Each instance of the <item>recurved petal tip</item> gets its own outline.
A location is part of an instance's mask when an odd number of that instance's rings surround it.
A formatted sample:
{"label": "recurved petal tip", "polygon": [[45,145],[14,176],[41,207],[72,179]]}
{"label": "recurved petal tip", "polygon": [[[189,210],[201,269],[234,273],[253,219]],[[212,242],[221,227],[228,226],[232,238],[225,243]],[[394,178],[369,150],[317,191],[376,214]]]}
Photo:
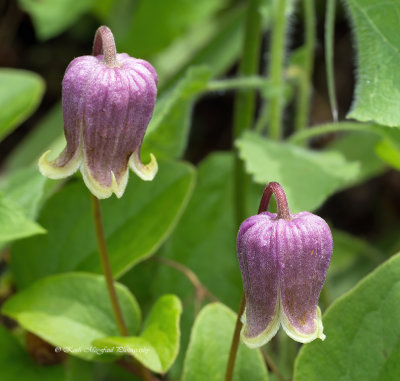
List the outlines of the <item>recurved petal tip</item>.
{"label": "recurved petal tip", "polygon": [[148,164],[144,165],[141,161],[139,153],[139,150],[136,150],[131,156],[129,160],[129,165],[132,170],[143,180],[148,181],[152,181],[157,173],[158,169],[158,164],[154,155],[150,153],[150,161]]}
{"label": "recurved petal tip", "polygon": [[301,343],[308,343],[318,338],[324,341],[326,337],[323,332],[323,327],[320,308],[317,306],[316,310],[315,317],[312,321],[306,322],[305,326],[313,325],[314,329],[313,331],[309,332],[302,331],[293,325],[292,325],[282,309],[281,310],[281,321],[283,329],[285,330],[288,336],[292,338],[292,339]]}
{"label": "recurved petal tip", "polygon": [[[39,170],[41,174],[51,179],[59,179],[67,177],[71,175],[77,171],[81,163],[81,156],[78,150],[68,161],[62,160],[64,153],[61,154],[57,159],[49,161],[48,157],[51,151],[47,150],[39,159],[38,164]],[[60,162],[64,162],[63,164],[59,164]]]}

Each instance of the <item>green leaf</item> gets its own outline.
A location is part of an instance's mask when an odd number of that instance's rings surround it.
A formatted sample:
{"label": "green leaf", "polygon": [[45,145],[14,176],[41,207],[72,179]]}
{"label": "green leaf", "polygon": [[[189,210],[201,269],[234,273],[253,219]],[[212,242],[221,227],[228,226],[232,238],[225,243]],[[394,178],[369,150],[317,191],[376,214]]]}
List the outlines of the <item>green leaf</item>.
{"label": "green leaf", "polygon": [[45,87],[44,82],[40,76],[35,73],[23,70],[1,68],[0,71],[0,141],[26,119],[30,116],[40,103]]}
{"label": "green leaf", "polygon": [[[232,339],[235,324],[236,316],[232,311],[222,304],[216,303],[205,306],[198,315],[192,330],[189,347],[186,355],[183,374],[182,381],[219,381],[224,379],[228,358],[229,351]],[[233,379],[235,381],[249,381],[268,380],[268,374],[261,353],[257,350],[247,348],[243,343],[240,342],[236,360]]]}
{"label": "green leaf", "polygon": [[24,139],[10,154],[7,158],[6,165],[7,169],[10,170],[30,165],[35,162],[36,163],[42,153],[49,149],[54,149],[55,147],[49,148],[55,140],[60,138],[62,135],[63,120],[61,102],[60,102],[49,111],[45,116]]}
{"label": "green leaf", "polygon": [[14,171],[4,178],[0,179],[0,192],[6,195],[7,199],[18,205],[23,210],[25,214],[31,218],[35,218],[42,199],[43,198],[44,190],[47,180],[44,176],[41,175],[37,168],[26,168]]}
{"label": "green leaf", "polygon": [[[120,276],[134,265],[152,255],[171,233],[191,194],[194,180],[194,172],[192,167],[184,163],[168,162],[160,162],[159,172],[153,182],[145,182],[132,175],[125,193],[121,200],[113,197],[102,202],[102,210],[105,233],[110,256],[111,267],[115,276]],[[66,186],[46,203],[38,221],[48,229],[48,235],[19,242],[12,247],[11,264],[13,273],[19,287],[25,287],[34,281],[48,275],[62,272],[78,270],[101,272],[91,211],[89,193],[81,181]]]}
{"label": "green leaf", "polygon": [[358,72],[354,103],[348,117],[363,121],[375,121],[380,124],[390,126],[400,126],[400,115],[398,111],[400,107],[400,73],[398,69],[398,63],[400,59],[400,37],[398,30],[400,3],[396,0],[389,0],[382,2],[374,0],[348,0],[346,1],[354,28],[355,38],[357,43],[358,61]]}
{"label": "green leaf", "polygon": [[317,340],[304,346],[300,352],[295,365],[295,381],[332,380],[362,380],[366,381],[391,380],[397,379],[400,374],[400,323],[398,318],[400,314],[400,306],[398,302],[400,297],[400,253],[390,259],[365,278],[352,290],[334,303],[324,315],[323,320],[325,333],[327,337],[324,342]]}
{"label": "green leaf", "polygon": [[43,40],[46,40],[59,34],[75,23],[79,18],[82,15],[92,7],[94,0],[81,0],[77,1],[73,0],[43,0],[39,1],[31,0],[19,0],[20,7],[31,15],[38,37]]}
{"label": "green leaf", "polygon": [[246,132],[236,143],[240,153],[240,157],[244,160],[247,172],[252,175],[255,181],[264,185],[271,181],[278,181],[283,187],[287,195],[291,212],[295,213],[305,210],[313,210],[320,206],[330,195],[359,176],[359,167],[358,163],[347,162],[340,152],[321,152],[308,150],[288,143],[271,141],[251,132]]}
{"label": "green leaf", "polygon": [[[2,313],[14,319],[24,328],[64,351],[81,358],[91,360],[99,358],[99,354],[92,350],[92,342],[97,339],[109,336],[114,336],[119,334],[107,289],[106,283],[103,276],[84,273],[69,273],[49,277],[41,280],[7,300],[2,309]],[[134,297],[125,286],[116,283],[116,290],[124,318],[129,332],[136,333],[139,327],[141,319],[140,309]]]}
{"label": "green leaf", "polygon": [[0,194],[0,243],[14,240],[38,234],[42,234],[46,232],[40,225],[28,218],[23,209],[9,199]]}
{"label": "green leaf", "polygon": [[375,145],[375,150],[376,154],[383,160],[392,167],[400,171],[400,151],[398,146],[389,139],[384,139]]}
{"label": "green leaf", "polygon": [[17,380],[30,381],[36,381],[40,380],[47,381],[64,380],[65,374],[63,367],[59,365],[47,366],[40,366],[33,361],[28,354],[11,334],[0,324],[0,348],[3,348],[0,352],[1,381],[13,381]]}
{"label": "green leaf", "polygon": [[166,373],[175,360],[179,350],[180,331],[179,326],[180,316],[182,312],[182,306],[180,301],[175,295],[165,295],[158,300],[153,307],[145,324],[143,332],[137,337],[110,337],[97,340],[93,343],[96,347],[119,348],[123,349],[122,354],[129,354],[146,367],[152,371],[158,373]]}
{"label": "green leaf", "polygon": [[218,11],[222,9],[228,0],[204,0],[200,2],[189,0],[175,0],[172,2],[168,2],[156,0],[147,0],[138,3],[136,10],[133,14],[133,18],[129,24],[129,30],[125,32],[119,43],[119,49],[133,54],[138,57],[148,57],[158,52],[167,46],[175,39],[187,33],[197,24],[201,24],[211,17]]}
{"label": "green leaf", "polygon": [[144,154],[152,152],[156,157],[172,157],[174,158],[182,156],[186,147],[188,137],[192,107],[196,98],[205,88],[208,82],[210,75],[210,70],[205,66],[190,68],[182,79],[173,89],[163,94],[157,101],[153,117],[149,124],[143,144],[142,153]]}

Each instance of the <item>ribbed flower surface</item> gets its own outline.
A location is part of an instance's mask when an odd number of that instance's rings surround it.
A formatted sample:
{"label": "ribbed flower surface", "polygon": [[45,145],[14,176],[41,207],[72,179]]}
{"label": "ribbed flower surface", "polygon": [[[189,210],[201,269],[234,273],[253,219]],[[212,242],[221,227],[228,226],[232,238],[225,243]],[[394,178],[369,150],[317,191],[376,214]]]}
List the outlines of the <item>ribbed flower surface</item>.
{"label": "ribbed flower surface", "polygon": [[143,165],[140,158],[140,149],[147,126],[152,116],[157,92],[157,75],[153,67],[144,60],[132,58],[127,53],[116,54],[117,64],[112,67],[106,65],[103,59],[103,55],[78,57],[69,64],[62,83],[62,100],[65,136],[68,145],[58,158],[52,161],[47,160],[48,151],[43,155],[39,162],[39,168],[44,175],[55,179],[69,176],[80,168],[85,182],[92,193],[99,198],[107,198],[113,193],[121,197],[128,182],[128,165],[144,180],[152,180],[157,170],[157,163],[152,155],[150,164]]}
{"label": "ribbed flower surface", "polygon": [[295,340],[304,343],[311,341],[317,338],[324,339],[322,323],[319,309],[317,305],[319,296],[326,277],[326,273],[329,266],[332,252],[332,237],[329,227],[323,219],[309,212],[303,212],[296,214],[292,214],[290,220],[281,218],[277,219],[277,215],[269,212],[264,212],[249,218],[243,222],[239,230],[237,241],[238,258],[242,274],[246,303],[246,308],[242,333],[242,339],[249,347],[258,347],[268,342],[277,332],[281,323],[289,336]]}

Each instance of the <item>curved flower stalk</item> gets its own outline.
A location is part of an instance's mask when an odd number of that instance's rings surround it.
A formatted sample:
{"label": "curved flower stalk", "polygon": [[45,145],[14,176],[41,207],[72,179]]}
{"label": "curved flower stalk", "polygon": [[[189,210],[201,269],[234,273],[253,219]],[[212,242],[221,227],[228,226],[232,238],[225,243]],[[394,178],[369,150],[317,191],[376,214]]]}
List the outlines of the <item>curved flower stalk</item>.
{"label": "curved flower stalk", "polygon": [[117,54],[113,36],[109,28],[103,25],[97,31],[95,36],[92,56],[84,56],[76,58],[68,65],[62,84],[62,103],[65,135],[67,143],[66,147],[59,157],[52,161],[48,161],[49,151],[45,152],[39,160],[39,169],[43,175],[53,179],[63,178],[71,175],[80,168],[85,183],[94,196],[100,199],[107,198],[114,193],[121,198],[126,187],[130,168],[143,180],[153,180],[158,168],[157,163],[152,154],[150,164],[144,165],[140,157],[140,149],[147,126],[152,116],[157,93],[157,74],[151,64],[143,60],[134,58],[125,53]]}
{"label": "curved flower stalk", "polygon": [[[333,246],[332,237],[329,227],[323,219],[309,212],[301,212],[297,214],[290,214],[285,194],[279,183],[272,182],[265,189],[260,205],[259,214],[246,219],[240,227],[237,240],[238,258],[242,274],[246,303],[246,309],[242,319],[244,325],[241,332],[242,339],[247,346],[254,348],[264,345],[277,333],[280,325],[292,339],[305,344],[317,338],[325,339],[318,301],[330,262]],[[277,214],[265,211],[274,192],[277,202]]]}

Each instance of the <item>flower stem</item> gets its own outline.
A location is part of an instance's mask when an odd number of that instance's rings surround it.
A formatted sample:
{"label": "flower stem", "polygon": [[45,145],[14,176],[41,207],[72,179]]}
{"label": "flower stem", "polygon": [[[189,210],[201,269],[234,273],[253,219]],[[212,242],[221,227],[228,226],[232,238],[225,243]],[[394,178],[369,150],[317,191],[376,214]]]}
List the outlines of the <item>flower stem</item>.
{"label": "flower stem", "polygon": [[205,90],[210,92],[215,91],[220,91],[237,90],[235,89],[244,90],[256,90],[263,89],[269,86],[269,80],[265,78],[260,76],[253,75],[251,76],[246,76],[229,79],[219,80],[214,80],[209,82]]}
{"label": "flower stem", "polygon": [[245,296],[243,292],[242,296],[237,316],[236,321],[234,333],[232,340],[228,361],[227,366],[225,377],[225,381],[231,381],[233,377],[234,367],[240,338],[240,334],[242,326],[241,317],[244,311],[245,307]]}
{"label": "flower stem", "polygon": [[299,79],[299,88],[296,107],[295,128],[298,131],[302,130],[307,127],[309,114],[311,93],[311,88],[314,59],[314,54],[316,42],[316,25],[314,4],[314,0],[303,0],[304,12],[305,37],[304,52],[304,71]]}
{"label": "flower stem", "polygon": [[[251,76],[258,72],[259,64],[261,33],[261,16],[259,10],[260,0],[249,0],[248,4],[244,35],[244,40],[242,50],[242,56],[239,68],[239,79],[243,76]],[[242,135],[243,131],[250,128],[253,122],[255,109],[255,97],[256,95],[254,90],[247,89],[245,90],[240,90],[236,95],[234,107],[234,129],[233,134],[235,140]],[[234,188],[235,220],[237,229],[246,216],[246,194],[248,178],[245,173],[243,163],[239,158],[237,149],[236,148],[234,159]]]}
{"label": "flower stem", "polygon": [[107,250],[104,232],[102,222],[100,204],[99,200],[95,196],[91,194],[93,217],[95,225],[97,240],[101,263],[105,277],[108,291],[114,314],[117,325],[120,332],[122,336],[128,336],[128,331],[123,317],[121,308],[118,299],[112,275],[112,273]]}
{"label": "flower stem", "polygon": [[116,56],[116,48],[114,38],[112,33],[110,29],[106,26],[102,26],[97,29],[95,34],[92,52],[93,56],[101,55],[99,54],[103,53],[104,57],[104,61],[107,66],[112,68],[118,66],[118,62]]}
{"label": "flower stem", "polygon": [[[274,24],[271,39],[271,55],[269,71],[269,76],[273,87],[278,88],[283,87],[284,80],[283,77],[283,72],[285,49],[285,37],[287,22],[288,18],[286,14],[288,4],[291,0],[281,0],[277,2],[275,15],[274,16]],[[284,98],[282,92],[278,92],[275,96],[271,98],[269,108],[265,107],[263,111],[269,114],[269,134],[270,138],[278,140],[282,137],[282,124],[283,114]]]}
{"label": "flower stem", "polygon": [[276,200],[277,208],[277,219],[291,220],[290,212],[285,192],[280,184],[276,182],[270,182],[264,190],[260,203],[258,213],[263,213],[261,212],[267,211],[268,205],[271,198],[272,194],[274,194]]}

